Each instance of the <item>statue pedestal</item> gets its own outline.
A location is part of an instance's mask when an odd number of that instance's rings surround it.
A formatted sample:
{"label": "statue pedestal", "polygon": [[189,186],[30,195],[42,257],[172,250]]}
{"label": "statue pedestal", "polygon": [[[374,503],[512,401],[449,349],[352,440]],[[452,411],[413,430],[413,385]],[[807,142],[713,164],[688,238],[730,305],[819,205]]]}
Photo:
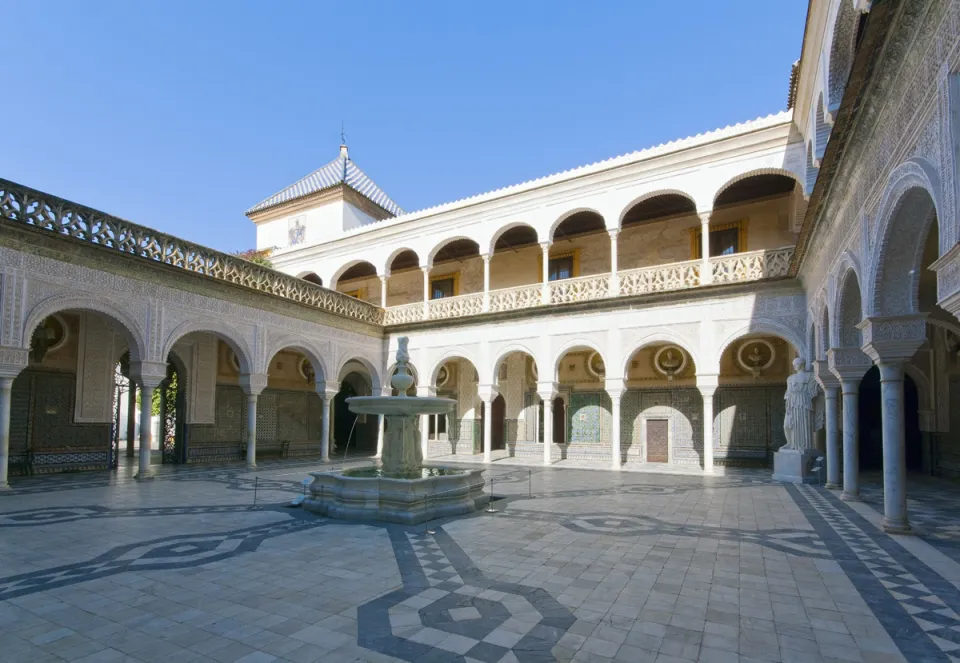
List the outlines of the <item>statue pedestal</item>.
{"label": "statue pedestal", "polygon": [[777,481],[796,483],[819,483],[819,476],[811,471],[816,461],[822,454],[814,449],[802,451],[791,449],[784,449],[774,453],[774,470],[773,479]]}

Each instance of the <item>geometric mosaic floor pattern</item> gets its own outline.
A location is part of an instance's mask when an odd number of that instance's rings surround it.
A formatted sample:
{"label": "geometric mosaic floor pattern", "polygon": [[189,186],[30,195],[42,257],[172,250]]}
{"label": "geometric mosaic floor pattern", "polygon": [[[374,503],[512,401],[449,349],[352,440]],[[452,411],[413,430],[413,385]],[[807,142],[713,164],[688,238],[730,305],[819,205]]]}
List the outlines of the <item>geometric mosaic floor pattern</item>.
{"label": "geometric mosaic floor pattern", "polygon": [[[237,661],[412,662],[697,661],[960,661],[960,558],[954,534],[960,490],[922,485],[910,494],[911,520],[921,530],[912,547],[901,545],[832,493],[819,487],[778,485],[763,471],[737,470],[711,477],[492,466],[484,473],[495,482],[494,510],[415,526],[344,523],[286,507],[315,461],[264,463],[254,474],[239,466],[163,468],[152,482],[136,482],[127,471],[13,479],[11,491],[0,493],[0,661]],[[867,505],[876,503],[870,484],[863,487]],[[936,553],[938,565],[923,562]]]}

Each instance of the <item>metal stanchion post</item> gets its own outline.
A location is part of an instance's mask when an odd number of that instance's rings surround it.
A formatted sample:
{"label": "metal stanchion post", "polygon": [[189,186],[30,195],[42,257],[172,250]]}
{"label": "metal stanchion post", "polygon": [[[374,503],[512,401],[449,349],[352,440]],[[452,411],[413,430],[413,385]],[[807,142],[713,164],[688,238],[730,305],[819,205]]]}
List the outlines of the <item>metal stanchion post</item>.
{"label": "metal stanchion post", "polygon": [[494,482],[494,478],[491,476],[490,485],[490,493],[488,497],[488,508],[484,511],[487,513],[495,513],[498,511],[492,508],[492,504]]}
{"label": "metal stanchion post", "polygon": [[259,477],[257,476],[255,479],[254,503],[254,507],[255,509],[257,505],[258,483]]}
{"label": "metal stanchion post", "polygon": [[532,498],[532,470],[528,468],[528,498]]}

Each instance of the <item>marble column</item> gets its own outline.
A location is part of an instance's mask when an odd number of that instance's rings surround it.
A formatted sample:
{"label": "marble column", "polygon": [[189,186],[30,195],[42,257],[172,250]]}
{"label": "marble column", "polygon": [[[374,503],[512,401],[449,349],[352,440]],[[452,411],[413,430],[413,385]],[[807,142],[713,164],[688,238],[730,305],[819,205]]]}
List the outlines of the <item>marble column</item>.
{"label": "marble column", "polygon": [[841,382],[843,429],[843,488],[841,499],[848,501],[860,501],[859,490],[859,387],[860,379],[856,380],[845,380]]}
{"label": "marble column", "polygon": [[136,424],[136,413],[137,407],[136,403],[137,387],[133,380],[128,380],[128,387],[127,417],[126,428],[126,457],[131,458],[135,457],[135,451],[136,433],[137,429]]}
{"label": "marble column", "polygon": [[609,285],[609,296],[614,297],[619,295],[618,259],[618,239],[619,229],[608,230],[611,243],[611,269]]}
{"label": "marble column", "polygon": [[550,303],[549,265],[549,254],[551,242],[543,242],[540,244],[542,251],[542,275],[541,298],[541,304],[546,305]]}
{"label": "marble column", "polygon": [[[701,226],[701,267],[700,282],[702,286],[713,282],[710,260],[710,212],[700,214]],[[741,251],[745,248],[741,246]]]}
{"label": "marble column", "polygon": [[697,374],[697,387],[701,394],[702,402],[703,453],[703,467],[704,473],[712,473],[714,469],[714,411],[713,403],[714,395],[718,386],[719,376],[715,374]]}
{"label": "marble column", "polygon": [[906,491],[905,425],[904,412],[903,363],[899,361],[883,361],[879,366],[881,381],[882,450],[883,459],[884,509],[883,526],[885,531],[892,533],[907,533],[911,531],[907,514]]}
{"label": "marble column", "polygon": [[139,462],[137,478],[144,479],[149,477],[151,461],[152,439],[152,402],[154,389],[159,385],[144,383],[141,387],[141,402],[139,446]]}
{"label": "marble column", "polygon": [[330,458],[330,436],[331,408],[334,397],[327,393],[322,395],[321,432],[321,446],[320,450],[322,462],[329,462]]}
{"label": "marble column", "polygon": [[490,400],[484,400],[483,433],[483,455],[484,463],[488,463],[492,462],[492,399]]}
{"label": "marble column", "polygon": [[387,300],[388,284],[389,274],[385,275],[380,275],[379,278],[381,282],[381,308],[387,308]]}
{"label": "marble column", "polygon": [[553,424],[553,396],[545,398],[541,397],[543,400],[544,409],[543,430],[543,442],[544,446],[543,453],[543,465],[550,465],[552,462]]}
{"label": "marble column", "polygon": [[8,479],[9,465],[10,425],[13,377],[0,377],[0,490],[9,489]]}
{"label": "marble column", "polygon": [[481,256],[483,263],[483,294],[482,311],[487,313],[490,309],[490,268],[491,254],[483,254]]}
{"label": "marble column", "polygon": [[422,457],[425,461],[429,456],[429,415],[423,414],[420,417],[421,448]]}
{"label": "marble column", "polygon": [[824,387],[825,405],[826,461],[827,477],[826,488],[837,489],[841,488],[840,453],[840,406],[839,402],[840,394],[840,389],[835,386]]}
{"label": "marble column", "polygon": [[256,467],[257,418],[257,411],[258,393],[249,393],[247,396],[247,441],[246,466],[251,469]]}
{"label": "marble column", "polygon": [[429,273],[431,268],[427,267],[421,267],[423,274],[423,319],[425,320],[429,319],[430,284]]}
{"label": "marble column", "polygon": [[382,414],[378,416],[378,425],[377,448],[375,458],[382,458],[384,440],[385,430],[385,418]]}
{"label": "marble column", "polygon": [[609,395],[611,399],[611,468],[615,470],[620,470],[622,465],[621,450],[621,393],[611,392]]}

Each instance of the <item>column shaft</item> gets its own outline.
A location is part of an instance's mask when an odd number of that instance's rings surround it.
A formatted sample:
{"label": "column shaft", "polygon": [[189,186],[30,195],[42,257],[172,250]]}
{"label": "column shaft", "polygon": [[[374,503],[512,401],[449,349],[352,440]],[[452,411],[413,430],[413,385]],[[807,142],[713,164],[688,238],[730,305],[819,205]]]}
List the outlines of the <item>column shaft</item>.
{"label": "column shaft", "polygon": [[138,476],[142,478],[146,478],[150,472],[152,439],[152,404],[154,387],[146,385],[141,386],[141,402]]}
{"label": "column shaft", "polygon": [[617,470],[621,469],[621,396],[611,397],[611,444],[612,454],[611,463],[612,469]]}
{"label": "column shaft", "polygon": [[905,428],[904,414],[903,367],[901,362],[884,362],[879,365],[881,376],[882,449],[883,457],[884,511],[883,526],[886,531],[903,533],[911,531],[907,514],[906,491]]}
{"label": "column shaft", "polygon": [[388,281],[389,275],[380,276],[381,284],[381,307],[386,309],[387,305],[387,301]]}
{"label": "column shaft", "polygon": [[385,429],[385,419],[384,415],[378,415],[378,432],[376,458],[382,458]]}
{"label": "column shaft", "polygon": [[484,462],[488,463],[492,462],[492,399],[488,401],[484,400],[483,435],[483,450]]}
{"label": "column shaft", "polygon": [[247,445],[246,464],[248,468],[256,468],[256,462],[257,423],[257,408],[258,394],[247,394],[248,405],[247,410]]}
{"label": "column shaft", "polygon": [[332,401],[332,397],[325,394],[322,399],[321,439],[321,459],[324,463],[329,461],[330,440],[330,412]]}
{"label": "column shaft", "polygon": [[710,213],[701,214],[701,257],[702,261],[700,279],[700,284],[708,284],[712,283],[712,271],[710,261],[710,230],[709,226],[710,218]]}
{"label": "column shaft", "polygon": [[609,286],[609,296],[614,297],[619,295],[618,260],[618,231],[609,231],[611,243],[611,270]]}
{"label": "column shaft", "polygon": [[483,275],[484,282],[482,310],[487,313],[490,309],[490,267],[491,255],[487,254],[481,256],[483,261],[484,277]]}
{"label": "column shaft", "polygon": [[840,488],[841,477],[840,464],[839,398],[839,389],[835,387],[826,387],[825,392],[826,461],[827,465],[827,480],[826,487],[835,489]]}
{"label": "column shaft", "polygon": [[425,267],[422,268],[423,274],[423,320],[429,319],[430,282],[429,279],[429,269]]}
{"label": "column shaft", "polygon": [[544,465],[550,465],[552,461],[553,427],[553,406],[552,397],[543,399],[544,410],[543,433],[544,454],[543,459]]}
{"label": "column shaft", "polygon": [[426,460],[429,455],[429,419],[428,415],[424,414],[420,416],[421,450],[423,459]]}
{"label": "column shaft", "polygon": [[8,480],[9,464],[10,426],[13,377],[0,377],[0,490],[9,488]]}
{"label": "column shaft", "polygon": [[136,412],[137,408],[136,403],[137,386],[131,379],[129,383],[127,409],[126,436],[127,437],[126,450],[126,457],[133,458],[135,454],[134,450],[137,430],[136,425]]}
{"label": "column shaft", "polygon": [[703,409],[703,459],[705,473],[712,473],[714,469],[714,452],[713,425],[714,421],[713,404],[714,391],[710,390],[709,393],[702,393]]}
{"label": "column shaft", "polygon": [[550,301],[549,270],[549,256],[550,244],[542,244],[542,278],[541,301],[542,305],[548,305]]}
{"label": "column shaft", "polygon": [[843,490],[841,498],[847,501],[859,501],[859,381],[842,382],[843,451]]}

